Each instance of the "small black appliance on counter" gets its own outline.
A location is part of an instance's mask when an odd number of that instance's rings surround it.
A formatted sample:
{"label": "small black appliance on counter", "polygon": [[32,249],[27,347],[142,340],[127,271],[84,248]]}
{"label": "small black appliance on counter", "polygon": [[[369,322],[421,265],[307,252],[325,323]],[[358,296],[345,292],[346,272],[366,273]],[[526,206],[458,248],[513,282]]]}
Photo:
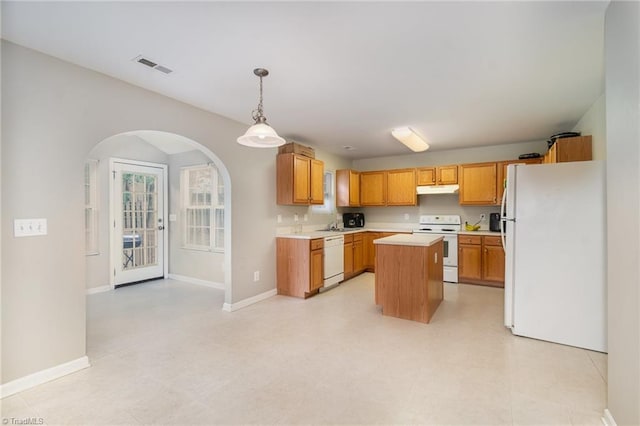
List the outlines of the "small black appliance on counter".
{"label": "small black appliance on counter", "polygon": [[489,225],[490,231],[496,232],[500,232],[501,230],[501,218],[500,213],[490,213],[490,223]]}
{"label": "small black appliance on counter", "polygon": [[364,227],[365,223],[364,213],[343,213],[343,222],[345,228],[353,228]]}

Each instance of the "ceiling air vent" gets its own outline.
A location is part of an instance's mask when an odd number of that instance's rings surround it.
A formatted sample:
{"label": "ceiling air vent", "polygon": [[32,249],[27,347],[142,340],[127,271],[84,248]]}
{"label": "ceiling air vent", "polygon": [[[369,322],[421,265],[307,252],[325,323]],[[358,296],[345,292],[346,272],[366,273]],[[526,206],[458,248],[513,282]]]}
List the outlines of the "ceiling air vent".
{"label": "ceiling air vent", "polygon": [[157,64],[156,62],[142,56],[143,55],[138,55],[137,57],[133,58],[133,60],[139,63],[154,69],[161,72],[165,74],[169,74],[173,72],[174,71],[162,65]]}

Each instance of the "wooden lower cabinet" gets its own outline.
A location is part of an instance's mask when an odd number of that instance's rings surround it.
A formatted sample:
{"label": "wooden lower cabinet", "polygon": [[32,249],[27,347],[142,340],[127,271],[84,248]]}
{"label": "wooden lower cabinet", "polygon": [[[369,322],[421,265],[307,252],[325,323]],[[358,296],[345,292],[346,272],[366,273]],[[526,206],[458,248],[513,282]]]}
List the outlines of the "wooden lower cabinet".
{"label": "wooden lower cabinet", "polygon": [[458,278],[459,282],[471,282],[480,281],[482,278],[482,250],[481,243],[475,244],[465,244],[458,242]]}
{"label": "wooden lower cabinet", "polygon": [[505,273],[505,256],[500,237],[494,236],[483,236],[483,275],[482,279],[487,283],[501,287],[504,287]]}
{"label": "wooden lower cabinet", "polygon": [[345,240],[344,249],[344,279],[346,280],[355,276],[363,272],[364,271],[363,256],[363,233],[358,233],[354,234],[349,234],[344,236]]}
{"label": "wooden lower cabinet", "polygon": [[458,276],[459,282],[504,287],[505,260],[505,256],[499,236],[475,236],[462,234],[458,236]]}
{"label": "wooden lower cabinet", "polygon": [[358,274],[364,271],[364,255],[363,236],[361,233],[354,235],[353,246],[353,266],[354,274]]}
{"label": "wooden lower cabinet", "polygon": [[375,248],[373,242],[376,239],[380,238],[381,234],[377,232],[363,232],[363,266],[365,270],[372,272],[374,271],[375,259]]}
{"label": "wooden lower cabinet", "polygon": [[305,298],[317,294],[323,283],[324,242],[322,238],[313,240],[289,238],[276,238],[277,258],[277,294]]}

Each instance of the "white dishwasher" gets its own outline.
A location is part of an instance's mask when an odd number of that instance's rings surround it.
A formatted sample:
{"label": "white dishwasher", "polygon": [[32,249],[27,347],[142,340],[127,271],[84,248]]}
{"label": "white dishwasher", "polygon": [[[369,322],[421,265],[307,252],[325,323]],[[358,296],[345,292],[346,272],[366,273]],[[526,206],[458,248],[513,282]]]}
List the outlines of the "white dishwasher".
{"label": "white dishwasher", "polygon": [[324,238],[324,253],[323,288],[326,289],[344,280],[344,235],[338,235],[336,236],[329,236]]}

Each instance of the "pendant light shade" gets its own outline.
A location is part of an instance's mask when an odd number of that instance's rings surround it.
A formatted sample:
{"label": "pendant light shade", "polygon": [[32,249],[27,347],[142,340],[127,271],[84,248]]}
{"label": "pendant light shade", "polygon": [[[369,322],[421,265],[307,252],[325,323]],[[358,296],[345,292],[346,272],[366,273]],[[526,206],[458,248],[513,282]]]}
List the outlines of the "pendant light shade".
{"label": "pendant light shade", "polygon": [[278,135],[274,129],[265,123],[257,123],[248,128],[245,134],[237,139],[238,143],[245,146],[262,148],[275,147],[281,146],[285,143],[284,139]]}
{"label": "pendant light shade", "polygon": [[254,74],[260,78],[260,91],[258,107],[253,112],[252,116],[256,123],[250,127],[243,136],[240,136],[237,140],[238,143],[249,147],[266,148],[277,147],[283,145],[286,141],[278,135],[274,129],[267,124],[263,111],[262,78],[268,76],[268,70],[260,68],[254,69]]}

